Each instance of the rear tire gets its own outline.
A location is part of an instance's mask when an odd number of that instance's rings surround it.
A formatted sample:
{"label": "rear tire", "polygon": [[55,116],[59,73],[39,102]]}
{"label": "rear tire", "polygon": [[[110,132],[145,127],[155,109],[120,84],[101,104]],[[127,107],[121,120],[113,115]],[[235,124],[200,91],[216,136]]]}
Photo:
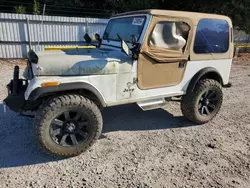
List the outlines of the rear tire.
{"label": "rear tire", "polygon": [[41,105],[36,114],[35,118],[34,123],[37,129],[38,140],[43,148],[50,153],[58,156],[69,157],[75,156],[80,154],[84,152],[94,144],[98,139],[101,133],[103,124],[102,120],[102,116],[98,107],[90,100],[80,95],[68,94],[70,95],[64,95],[52,98]]}
{"label": "rear tire", "polygon": [[186,95],[182,97],[181,105],[181,109],[184,116],[189,120],[195,123],[199,124],[203,124],[208,122],[211,120],[216,116],[220,109],[222,104],[223,98],[222,88],[220,83],[215,80],[209,79],[203,79],[205,80],[200,80],[195,87],[193,91],[187,91]]}

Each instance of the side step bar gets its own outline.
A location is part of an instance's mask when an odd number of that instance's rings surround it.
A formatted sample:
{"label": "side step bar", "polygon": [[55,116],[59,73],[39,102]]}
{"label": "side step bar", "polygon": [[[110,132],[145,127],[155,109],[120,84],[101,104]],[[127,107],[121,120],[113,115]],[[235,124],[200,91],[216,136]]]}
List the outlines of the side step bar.
{"label": "side step bar", "polygon": [[144,111],[156,109],[163,107],[165,104],[166,106],[166,100],[163,98],[159,98],[161,99],[153,99],[145,101],[139,102],[137,102],[137,105]]}

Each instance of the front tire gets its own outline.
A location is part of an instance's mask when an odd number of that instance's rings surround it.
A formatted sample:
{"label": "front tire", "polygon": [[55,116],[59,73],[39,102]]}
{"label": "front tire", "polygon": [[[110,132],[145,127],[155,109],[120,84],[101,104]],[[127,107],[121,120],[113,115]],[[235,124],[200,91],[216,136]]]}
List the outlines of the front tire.
{"label": "front tire", "polygon": [[215,80],[209,79],[203,79],[205,80],[200,80],[197,84],[194,89],[194,91],[187,91],[186,95],[182,97],[181,105],[181,109],[184,116],[191,121],[198,124],[203,124],[208,122],[214,118],[216,116],[220,109],[222,104],[223,98],[222,88],[220,83]]}
{"label": "front tire", "polygon": [[37,112],[34,122],[37,129],[38,140],[43,148],[50,153],[58,156],[69,157],[75,156],[80,154],[84,152],[96,142],[101,134],[103,122],[102,121],[102,116],[98,107],[90,100],[80,95],[68,94],[70,95],[64,95],[52,98],[41,105]]}

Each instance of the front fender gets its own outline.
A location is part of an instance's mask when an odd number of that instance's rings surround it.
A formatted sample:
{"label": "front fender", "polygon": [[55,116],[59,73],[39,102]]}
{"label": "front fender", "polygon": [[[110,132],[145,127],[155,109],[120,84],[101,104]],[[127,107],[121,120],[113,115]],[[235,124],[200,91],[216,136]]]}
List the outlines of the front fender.
{"label": "front fender", "polygon": [[27,94],[27,100],[32,101],[36,100],[40,97],[44,96],[45,94],[49,94],[64,91],[71,91],[84,89],[89,91],[93,93],[99,100],[103,107],[107,106],[106,105],[105,99],[99,90],[89,83],[85,82],[72,82],[68,83],[61,83],[57,86],[41,87],[37,87],[33,89],[33,90],[29,92],[31,94]]}

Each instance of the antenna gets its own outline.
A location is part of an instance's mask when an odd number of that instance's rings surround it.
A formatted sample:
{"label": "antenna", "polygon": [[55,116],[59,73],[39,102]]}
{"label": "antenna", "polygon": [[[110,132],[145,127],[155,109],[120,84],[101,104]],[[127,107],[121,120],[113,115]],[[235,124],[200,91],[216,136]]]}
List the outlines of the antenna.
{"label": "antenna", "polygon": [[41,24],[40,29],[38,40],[38,47],[40,43],[40,40],[43,29],[44,16],[46,7],[46,4],[44,4],[43,9],[42,20]]}

